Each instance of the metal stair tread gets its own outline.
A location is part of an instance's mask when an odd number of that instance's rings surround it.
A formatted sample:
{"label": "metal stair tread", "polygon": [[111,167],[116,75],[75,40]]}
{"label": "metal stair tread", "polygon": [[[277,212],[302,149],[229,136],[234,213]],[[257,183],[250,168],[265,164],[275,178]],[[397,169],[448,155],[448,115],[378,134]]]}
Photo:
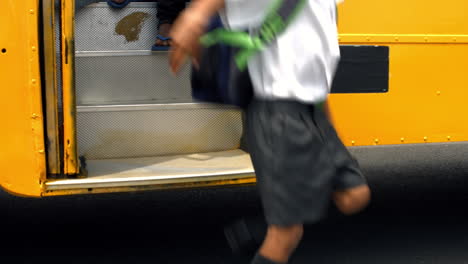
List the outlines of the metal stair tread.
{"label": "metal stair tread", "polygon": [[46,182],[45,186],[47,190],[67,190],[89,188],[124,187],[129,186],[154,185],[176,183],[187,183],[201,181],[228,180],[246,178],[254,176],[254,171],[249,154],[239,149],[216,152],[154,157],[118,159],[88,160],[87,163],[88,177],[83,179],[54,180]]}

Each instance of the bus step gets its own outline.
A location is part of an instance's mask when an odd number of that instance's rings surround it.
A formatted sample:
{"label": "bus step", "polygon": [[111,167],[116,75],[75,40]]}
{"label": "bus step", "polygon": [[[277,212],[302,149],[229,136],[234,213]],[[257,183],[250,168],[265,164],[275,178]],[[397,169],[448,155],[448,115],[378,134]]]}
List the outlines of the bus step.
{"label": "bus step", "polygon": [[124,159],[92,160],[87,160],[87,165],[88,177],[83,179],[54,180],[45,183],[46,191],[69,191],[83,189],[110,188],[143,187],[152,188],[150,187],[161,188],[188,187],[194,184],[203,184],[208,185],[245,183],[247,182],[254,183],[254,170],[251,163],[250,156],[242,150],[231,150],[231,151],[155,157]]}
{"label": "bus step", "polygon": [[120,105],[79,106],[77,116],[77,133],[79,154],[89,160],[100,159],[147,157],[166,155],[174,155],[192,153],[201,153],[239,149],[242,132],[242,119],[240,109],[212,104],[192,103],[182,103],[180,104],[154,104]]}
{"label": "bus step", "polygon": [[167,52],[137,51],[108,51],[106,52],[80,52],[76,54],[76,90],[77,104],[82,105],[119,104],[131,102],[137,104],[144,102],[163,103],[187,103],[192,102],[190,83],[190,68],[187,64],[176,78],[169,71]]}
{"label": "bus step", "polygon": [[77,11],[75,15],[75,51],[94,51],[149,50],[155,42],[158,32],[157,3],[153,2],[133,2],[123,9],[116,9],[109,7],[105,1],[97,4],[92,4]]}

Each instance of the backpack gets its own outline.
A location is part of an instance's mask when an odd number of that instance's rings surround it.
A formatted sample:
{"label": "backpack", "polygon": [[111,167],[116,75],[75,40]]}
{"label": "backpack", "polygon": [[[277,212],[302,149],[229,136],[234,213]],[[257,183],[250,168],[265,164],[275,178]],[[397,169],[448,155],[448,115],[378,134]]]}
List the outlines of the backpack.
{"label": "backpack", "polygon": [[211,20],[206,33],[200,40],[202,46],[200,54],[199,69],[192,67],[191,79],[192,93],[193,98],[199,101],[232,105],[242,108],[246,108],[253,97],[253,87],[248,70],[248,60],[256,54],[266,47],[282,33],[283,33],[297,15],[302,9],[308,0],[276,0],[259,29],[257,33],[251,34],[247,31],[235,31],[229,30],[224,27],[220,17],[216,16]]}

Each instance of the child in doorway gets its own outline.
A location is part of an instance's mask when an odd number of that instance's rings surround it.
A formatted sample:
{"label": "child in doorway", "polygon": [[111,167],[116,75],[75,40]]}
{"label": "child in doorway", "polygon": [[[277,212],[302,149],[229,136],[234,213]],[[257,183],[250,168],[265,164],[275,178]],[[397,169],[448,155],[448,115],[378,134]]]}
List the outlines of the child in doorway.
{"label": "child in doorway", "polygon": [[[370,189],[357,164],[341,141],[327,117],[326,101],[340,55],[336,22],[336,0],[307,0],[300,12],[287,29],[256,55],[249,60],[248,69],[254,88],[254,98],[246,110],[246,125],[247,143],[256,174],[258,187],[268,228],[263,243],[252,261],[253,264],[274,263],[287,263],[303,236],[303,224],[316,222],[324,218],[331,200],[343,214],[354,214],[365,208],[370,200]],[[197,50],[199,39],[204,32],[210,18],[218,12],[223,18],[226,27],[233,30],[255,29],[260,27],[269,9],[277,1],[271,0],[195,0],[191,6],[182,13],[171,30],[172,48],[170,55],[170,67],[174,73],[178,72],[188,57],[192,57],[193,63],[197,64]]]}

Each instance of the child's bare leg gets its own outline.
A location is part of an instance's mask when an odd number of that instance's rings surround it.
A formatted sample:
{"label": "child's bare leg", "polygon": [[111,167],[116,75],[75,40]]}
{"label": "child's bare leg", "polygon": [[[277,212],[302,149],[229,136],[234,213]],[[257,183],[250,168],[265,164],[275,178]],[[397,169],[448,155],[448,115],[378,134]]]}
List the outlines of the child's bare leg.
{"label": "child's bare leg", "polygon": [[290,257],[294,251],[297,247],[302,238],[303,234],[303,225],[295,225],[286,227],[282,227],[274,225],[269,225],[266,236],[264,241],[259,251],[259,253],[261,256],[266,258],[277,263],[287,263]]}
{"label": "child's bare leg", "polygon": [[169,38],[172,25],[179,15],[185,8],[186,4],[186,0],[158,0],[158,10],[157,17],[159,21],[158,33],[162,38],[157,38],[155,45],[160,46],[171,46],[171,40],[165,40],[164,38]]}
{"label": "child's bare leg", "polygon": [[[164,37],[169,37],[170,32],[172,24],[160,24],[159,27],[159,35],[163,36]],[[169,40],[165,40],[157,39],[156,41],[156,45],[161,46],[169,46],[171,45],[171,41]]]}
{"label": "child's bare leg", "polygon": [[362,185],[348,189],[337,191],[335,191],[332,195],[333,200],[338,208],[343,214],[348,215],[354,214],[364,209],[368,205],[370,201],[371,193],[370,189],[368,185]]}

